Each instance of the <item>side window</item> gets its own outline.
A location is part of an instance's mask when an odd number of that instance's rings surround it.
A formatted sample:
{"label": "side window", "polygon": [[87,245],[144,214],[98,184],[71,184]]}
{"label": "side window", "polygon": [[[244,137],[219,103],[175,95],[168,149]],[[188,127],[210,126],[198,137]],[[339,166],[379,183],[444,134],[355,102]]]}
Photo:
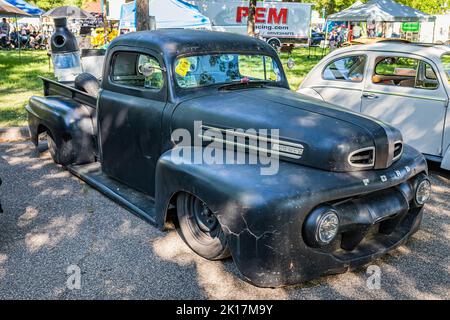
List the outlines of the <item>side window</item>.
{"label": "side window", "polygon": [[384,85],[404,87],[427,89],[436,89],[439,85],[436,74],[430,64],[417,59],[405,57],[392,56],[390,57],[384,57],[378,58],[376,64],[372,80],[373,83]]}
{"label": "side window", "polygon": [[362,55],[358,56],[351,56],[342,58],[335,60],[327,65],[324,70],[322,76],[324,80],[339,80],[353,82],[360,82],[363,80],[363,76],[366,62],[366,57]]}
{"label": "side window", "polygon": [[158,90],[162,88],[164,84],[163,76],[161,68],[157,60],[153,57],[149,55],[132,52],[117,52],[113,59],[113,67],[111,73],[111,80],[116,83],[132,87]]}

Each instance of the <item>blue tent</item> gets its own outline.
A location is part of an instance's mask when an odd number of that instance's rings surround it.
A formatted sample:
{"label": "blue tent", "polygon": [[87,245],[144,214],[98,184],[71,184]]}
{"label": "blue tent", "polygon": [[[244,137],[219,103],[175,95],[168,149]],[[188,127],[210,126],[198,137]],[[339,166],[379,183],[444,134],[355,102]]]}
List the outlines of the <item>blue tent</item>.
{"label": "blue tent", "polygon": [[[164,28],[211,28],[210,20],[199,12],[198,8],[182,0],[150,0],[149,5],[149,16],[155,16],[157,29]],[[122,5],[121,12],[121,17],[119,27],[121,29],[135,29],[136,24],[135,17],[136,16],[135,1]]]}
{"label": "blue tent", "polygon": [[5,1],[27,13],[31,15],[41,15],[44,11],[30,4],[23,0],[5,0]]}

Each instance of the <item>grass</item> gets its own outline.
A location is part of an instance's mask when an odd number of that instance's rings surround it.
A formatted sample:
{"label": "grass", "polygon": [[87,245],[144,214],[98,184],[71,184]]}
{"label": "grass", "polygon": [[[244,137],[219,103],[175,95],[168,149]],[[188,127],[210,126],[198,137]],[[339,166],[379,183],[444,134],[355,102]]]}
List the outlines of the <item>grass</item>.
{"label": "grass", "polygon": [[[19,126],[24,126],[27,122],[27,118],[25,106],[32,95],[42,95],[42,83],[37,76],[53,77],[53,71],[49,67],[48,58],[45,51],[23,51],[20,59],[17,52],[11,51],[0,51],[0,127]],[[322,52],[319,48],[315,53],[312,49],[310,58],[307,48],[295,48],[291,56],[284,52],[280,54],[291,88],[291,89],[296,90],[301,82],[310,70],[314,67],[321,57]],[[290,71],[286,66],[289,56],[295,60],[295,66]]]}
{"label": "grass", "polygon": [[[281,53],[280,57],[282,61],[284,69],[286,73],[291,90],[297,90],[298,87],[309,72],[322,58],[322,49],[317,48],[317,50],[311,49],[310,53],[307,48],[296,48],[291,55],[285,53]],[[295,65],[292,69],[288,69],[286,65],[289,57],[295,61]],[[325,56],[328,52],[328,51],[323,53]]]}
{"label": "grass", "polygon": [[53,73],[49,68],[48,58],[45,51],[22,51],[20,59],[18,52],[12,51],[0,51],[0,127],[15,126],[21,126],[26,125],[27,117],[25,107],[29,98],[33,95],[42,95],[42,83],[38,76],[52,77]]}

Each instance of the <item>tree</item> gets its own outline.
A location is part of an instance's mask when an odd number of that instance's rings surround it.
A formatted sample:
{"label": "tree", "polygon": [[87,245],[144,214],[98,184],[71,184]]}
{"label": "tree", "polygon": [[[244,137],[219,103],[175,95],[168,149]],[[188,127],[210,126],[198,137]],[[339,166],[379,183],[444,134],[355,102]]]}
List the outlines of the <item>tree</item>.
{"label": "tree", "polygon": [[249,7],[247,23],[247,31],[248,35],[253,36],[255,33],[255,18],[256,6],[257,0],[249,0]]}
{"label": "tree", "polygon": [[33,0],[28,2],[35,5],[41,9],[45,11],[47,11],[51,9],[56,7],[65,5],[65,0]]}
{"label": "tree", "polygon": [[442,14],[446,13],[446,11],[450,10],[450,2],[447,0],[394,0],[400,3],[404,4],[428,14]]}
{"label": "tree", "polygon": [[136,29],[137,31],[148,30],[150,29],[149,6],[149,0],[136,0]]}
{"label": "tree", "polygon": [[84,1],[82,0],[29,0],[30,3],[35,5],[41,9],[45,11],[47,11],[53,8],[66,5],[70,5],[74,6],[81,7]]}

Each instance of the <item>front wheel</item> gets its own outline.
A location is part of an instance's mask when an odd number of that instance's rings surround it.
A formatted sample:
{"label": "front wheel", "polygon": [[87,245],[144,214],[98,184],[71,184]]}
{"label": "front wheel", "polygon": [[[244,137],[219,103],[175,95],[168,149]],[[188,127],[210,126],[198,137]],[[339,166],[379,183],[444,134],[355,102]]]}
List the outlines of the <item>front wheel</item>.
{"label": "front wheel", "polygon": [[230,255],[227,243],[226,237],[216,217],[203,201],[192,195],[187,193],[180,193],[177,198],[177,207],[178,225],[177,230],[182,238],[191,249],[199,255],[210,260],[218,260],[226,258]]}

